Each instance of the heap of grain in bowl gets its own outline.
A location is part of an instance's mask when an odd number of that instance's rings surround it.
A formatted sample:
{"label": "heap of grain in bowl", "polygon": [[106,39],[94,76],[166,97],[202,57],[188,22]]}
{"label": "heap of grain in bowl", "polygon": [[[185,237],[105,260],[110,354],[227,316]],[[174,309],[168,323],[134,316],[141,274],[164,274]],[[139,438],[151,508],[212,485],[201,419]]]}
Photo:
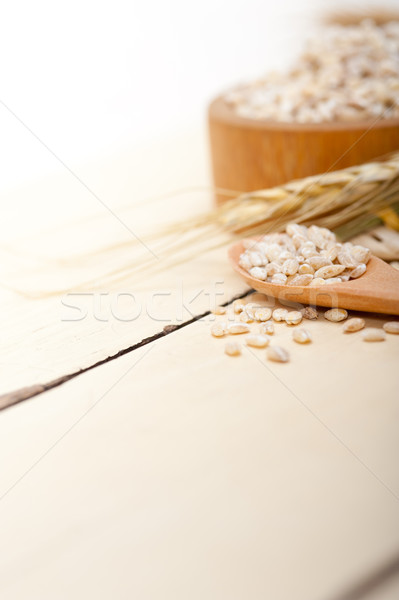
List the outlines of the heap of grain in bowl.
{"label": "heap of grain in bowl", "polygon": [[280,285],[313,286],[341,283],[361,276],[366,270],[366,266],[370,258],[370,250],[362,246],[349,243],[338,243],[335,234],[327,229],[313,225],[309,227],[297,224],[288,224],[285,233],[274,233],[268,234],[256,241],[250,239],[243,241],[245,251],[240,255],[239,265],[253,277],[260,280]]}
{"label": "heap of grain in bowl", "polygon": [[225,96],[225,100],[238,115],[246,118],[271,120],[281,122],[311,123],[345,121],[373,120],[377,117],[386,118],[399,118],[399,21],[393,21],[378,25],[369,19],[352,26],[334,25],[327,26],[315,39],[311,40],[291,70],[282,74],[273,73],[261,80],[233,90]]}

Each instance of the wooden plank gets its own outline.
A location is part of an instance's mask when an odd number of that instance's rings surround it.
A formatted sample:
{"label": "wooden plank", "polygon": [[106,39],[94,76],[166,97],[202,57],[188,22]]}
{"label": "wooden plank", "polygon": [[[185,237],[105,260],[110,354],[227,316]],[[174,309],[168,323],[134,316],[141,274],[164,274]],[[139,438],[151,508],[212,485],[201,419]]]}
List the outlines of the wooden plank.
{"label": "wooden plank", "polygon": [[[0,225],[2,244],[0,251],[0,306],[3,317],[0,345],[0,394],[9,394],[20,388],[40,385],[92,365],[161,331],[165,325],[184,322],[212,307],[214,302],[227,300],[246,289],[246,285],[227,266],[225,250],[197,257],[191,264],[166,270],[162,265],[158,276],[142,280],[128,277],[113,288],[103,274],[128,263],[133,266],[152,255],[142,244],[131,245],[159,226],[206,209],[212,204],[212,194],[205,191],[172,194],[170,198],[163,197],[167,190],[181,190],[194,184],[209,185],[206,161],[206,140],[203,133],[194,132],[153,143],[134,151],[121,153],[113,160],[106,160],[76,170],[77,179],[64,169],[51,179],[9,192],[3,200],[8,209]],[[78,286],[94,279],[102,284],[93,293],[89,285],[84,291]],[[72,293],[48,296],[47,291],[72,288]],[[124,247],[102,254],[101,249],[125,242]],[[25,297],[12,292],[13,288],[36,297]],[[157,200],[144,199],[161,194]]]}
{"label": "wooden plank", "polygon": [[294,345],[289,327],[277,325],[275,339],[290,350],[292,361],[286,365],[266,363],[263,350],[245,351],[239,359],[223,354],[224,341],[210,337],[208,317],[1,414],[0,435],[2,508],[0,517],[4,552],[0,567],[0,588],[4,598],[108,598],[175,599],[198,598],[260,598],[312,600],[337,597],[398,555],[399,492],[397,417],[399,409],[397,361],[398,339],[392,335],[382,344],[365,344],[357,334],[343,336],[339,325],[320,320],[307,324],[314,337],[313,346]]}
{"label": "wooden plank", "polygon": [[145,281],[132,284],[128,281],[120,285],[120,292],[105,287],[92,293],[73,292],[68,295],[38,300],[13,300],[13,306],[8,305],[7,321],[3,327],[0,393],[6,393],[18,388],[37,384],[41,384],[94,364],[161,331],[170,324],[180,324],[212,308],[215,302],[223,302],[248,289],[247,285],[234,273],[228,264],[225,250],[219,250],[197,258],[186,265],[163,271],[157,276]]}

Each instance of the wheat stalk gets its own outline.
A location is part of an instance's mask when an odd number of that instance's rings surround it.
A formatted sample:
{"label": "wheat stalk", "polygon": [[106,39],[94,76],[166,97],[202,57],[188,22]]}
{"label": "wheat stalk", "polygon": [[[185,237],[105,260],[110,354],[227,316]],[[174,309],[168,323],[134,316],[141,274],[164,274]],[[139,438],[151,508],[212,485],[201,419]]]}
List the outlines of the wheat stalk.
{"label": "wheat stalk", "polygon": [[[323,226],[335,231],[341,240],[346,240],[382,223],[383,219],[378,214],[389,216],[389,225],[399,231],[399,217],[395,211],[399,206],[399,152],[383,160],[290,182],[270,189],[244,194],[229,200],[202,215],[180,221],[157,230],[145,239],[151,243],[162,260],[156,261],[149,257],[138,264],[131,261],[109,273],[106,280],[116,284],[131,277],[136,273],[152,273],[190,260],[200,252],[208,251],[228,244],[238,237],[248,237],[274,231],[282,231],[288,223],[293,222]],[[134,241],[127,244],[138,244]]]}
{"label": "wheat stalk", "polygon": [[[134,279],[134,275],[147,276],[190,260],[200,253],[228,245],[235,239],[284,230],[288,223],[294,222],[306,225],[314,224],[332,229],[342,241],[365,232],[386,221],[391,228],[399,231],[399,177],[399,151],[382,161],[376,161],[287,183],[270,189],[244,194],[230,200],[201,215],[176,222],[156,230],[144,238],[161,260],[143,256],[138,261],[131,253],[132,246],[139,246],[139,242],[134,240],[124,241],[96,252],[96,260],[102,254],[109,254],[120,249],[129,249],[129,261],[102,275],[101,282],[113,287],[124,281]],[[93,289],[98,285],[99,277],[94,280],[84,282],[78,289]],[[57,290],[50,294],[64,293],[70,290]]]}

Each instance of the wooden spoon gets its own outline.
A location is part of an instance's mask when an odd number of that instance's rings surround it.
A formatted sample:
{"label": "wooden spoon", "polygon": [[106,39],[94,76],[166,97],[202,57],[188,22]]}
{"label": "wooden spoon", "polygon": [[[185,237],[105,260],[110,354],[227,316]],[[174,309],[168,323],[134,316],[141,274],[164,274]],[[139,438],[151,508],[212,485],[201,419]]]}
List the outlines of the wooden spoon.
{"label": "wooden spoon", "polygon": [[242,240],[232,245],[229,250],[229,258],[235,270],[252,288],[267,295],[286,301],[297,302],[304,304],[343,308],[362,311],[399,315],[399,270],[395,269],[377,257],[372,256],[368,262],[366,272],[359,278],[336,284],[328,284],[320,286],[300,286],[280,285],[267,282],[254,278],[238,264],[240,256],[245,250]]}

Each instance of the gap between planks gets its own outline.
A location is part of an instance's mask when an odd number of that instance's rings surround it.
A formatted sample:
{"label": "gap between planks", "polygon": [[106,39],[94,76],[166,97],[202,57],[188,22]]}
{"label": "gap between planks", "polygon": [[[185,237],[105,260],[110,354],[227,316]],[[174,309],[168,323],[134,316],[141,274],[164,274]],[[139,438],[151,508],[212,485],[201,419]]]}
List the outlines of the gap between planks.
{"label": "gap between planks", "polygon": [[348,590],[338,596],[336,596],[331,600],[367,600],[374,592],[378,593],[385,590],[381,589],[393,579],[398,576],[399,570],[399,554],[370,574]]}
{"label": "gap between planks", "polygon": [[[180,324],[168,325],[164,327],[162,331],[158,332],[151,336],[143,339],[135,344],[119,351],[115,354],[77,371],[65,375],[57,378],[46,383],[29,386],[22,388],[0,395],[0,411],[4,410],[12,406],[21,402],[32,398],[61,385],[80,375],[138,349],[176,331],[185,327],[209,315],[210,311],[208,310]],[[222,304],[222,306],[227,306],[238,299],[244,298],[252,293],[256,290],[250,289],[242,294],[236,295],[229,300]]]}

